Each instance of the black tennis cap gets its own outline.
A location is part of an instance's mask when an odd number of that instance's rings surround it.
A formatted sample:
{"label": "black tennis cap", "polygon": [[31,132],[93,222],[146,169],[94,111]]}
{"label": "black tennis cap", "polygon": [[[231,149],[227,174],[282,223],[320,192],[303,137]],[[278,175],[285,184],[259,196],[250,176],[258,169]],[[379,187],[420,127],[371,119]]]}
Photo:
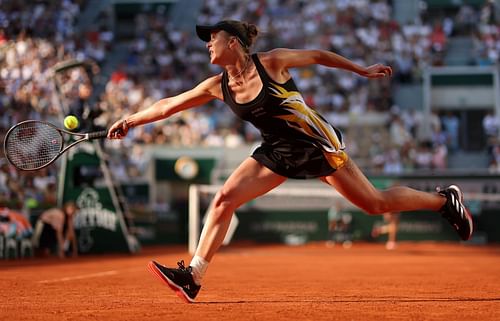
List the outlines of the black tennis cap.
{"label": "black tennis cap", "polygon": [[196,33],[200,39],[206,42],[210,41],[211,37],[211,33],[214,31],[224,30],[230,34],[236,36],[241,42],[244,46],[249,47],[251,43],[249,38],[247,37],[245,32],[242,29],[243,25],[239,22],[234,20],[224,20],[212,25],[196,25]]}

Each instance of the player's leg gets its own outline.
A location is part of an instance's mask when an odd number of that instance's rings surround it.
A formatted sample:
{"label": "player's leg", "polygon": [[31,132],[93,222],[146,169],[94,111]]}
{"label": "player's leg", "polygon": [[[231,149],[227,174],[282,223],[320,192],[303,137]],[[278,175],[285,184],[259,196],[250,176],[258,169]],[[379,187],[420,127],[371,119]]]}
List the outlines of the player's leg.
{"label": "player's leg", "polygon": [[266,193],[284,182],[286,178],[275,173],[259,163],[254,158],[248,158],[242,163],[228,179],[220,190],[216,194],[211,204],[207,219],[205,223],[195,255],[202,257],[209,262],[222,243],[227,231],[232,216],[235,210],[243,204],[253,199]]}
{"label": "player's leg", "polygon": [[349,159],[346,164],[331,175],[322,178],[323,181],[336,188],[338,192],[355,205],[367,212],[369,214],[380,214],[388,212],[396,212],[428,209],[429,210],[438,211],[450,222],[462,239],[466,240],[470,238],[473,229],[472,220],[470,214],[463,204],[463,195],[459,188],[453,185],[437,193],[429,193],[402,186],[396,186],[383,190],[376,189],[351,159]]}
{"label": "player's leg", "polygon": [[426,209],[438,211],[444,204],[447,199],[436,193],[436,194],[419,191],[405,186],[395,186],[385,190],[377,190],[356,165],[352,159],[349,159],[346,164],[331,175],[321,179],[332,186],[347,199],[355,205],[369,214],[381,214],[389,212],[409,211],[413,210]]}
{"label": "player's leg", "polygon": [[186,268],[183,261],[178,263],[178,268],[168,268],[154,261],[149,263],[150,270],[168,285],[182,298],[188,302],[193,302],[200,288],[201,280],[213,256],[224,240],[233,213],[241,205],[269,191],[284,182],[286,178],[275,173],[260,164],[252,158],[248,158],[237,168],[227,180],[221,189],[215,196],[210,206],[207,219],[205,223],[195,255],[192,260],[190,266]]}

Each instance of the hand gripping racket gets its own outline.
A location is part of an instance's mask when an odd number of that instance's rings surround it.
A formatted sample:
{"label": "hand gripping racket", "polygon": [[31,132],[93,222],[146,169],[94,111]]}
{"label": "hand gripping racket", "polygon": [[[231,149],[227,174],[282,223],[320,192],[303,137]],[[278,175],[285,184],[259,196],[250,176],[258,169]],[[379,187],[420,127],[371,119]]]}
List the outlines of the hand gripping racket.
{"label": "hand gripping racket", "polygon": [[[69,149],[79,143],[93,139],[106,138],[108,130],[86,133],[74,133],[57,127],[47,122],[36,120],[26,120],[10,128],[6,135],[4,142],[4,149],[6,157],[13,166],[20,170],[27,171],[34,171],[45,167],[51,164],[60,156]],[[80,138],[65,147],[65,136],[79,137]]]}

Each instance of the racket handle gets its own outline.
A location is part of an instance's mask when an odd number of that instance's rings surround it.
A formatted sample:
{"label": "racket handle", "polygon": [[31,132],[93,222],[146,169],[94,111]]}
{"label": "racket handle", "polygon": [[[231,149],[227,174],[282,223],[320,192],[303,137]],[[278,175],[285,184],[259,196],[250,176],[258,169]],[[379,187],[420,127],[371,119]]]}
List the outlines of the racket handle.
{"label": "racket handle", "polygon": [[107,136],[108,130],[103,130],[101,131],[100,131],[88,133],[88,138],[90,139],[94,139],[105,138]]}

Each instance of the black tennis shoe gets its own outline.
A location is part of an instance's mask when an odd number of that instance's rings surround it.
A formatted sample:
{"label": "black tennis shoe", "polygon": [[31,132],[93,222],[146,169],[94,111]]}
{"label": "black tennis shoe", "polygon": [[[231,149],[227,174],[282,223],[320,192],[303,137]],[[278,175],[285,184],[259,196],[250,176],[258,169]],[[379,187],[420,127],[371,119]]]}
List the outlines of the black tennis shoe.
{"label": "black tennis shoe", "polygon": [[442,195],[446,197],[446,202],[439,211],[444,218],[447,219],[457,232],[462,240],[466,240],[470,239],[473,231],[473,222],[472,217],[468,210],[463,203],[463,194],[459,187],[455,185],[451,185],[448,187],[443,189],[437,188],[437,192]]}
{"label": "black tennis shoe", "polygon": [[186,268],[182,259],[178,264],[178,268],[168,268],[154,261],[148,263],[149,270],[156,276],[170,287],[177,295],[188,303],[193,303],[201,287],[195,283],[192,274],[192,269],[190,266]]}

